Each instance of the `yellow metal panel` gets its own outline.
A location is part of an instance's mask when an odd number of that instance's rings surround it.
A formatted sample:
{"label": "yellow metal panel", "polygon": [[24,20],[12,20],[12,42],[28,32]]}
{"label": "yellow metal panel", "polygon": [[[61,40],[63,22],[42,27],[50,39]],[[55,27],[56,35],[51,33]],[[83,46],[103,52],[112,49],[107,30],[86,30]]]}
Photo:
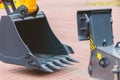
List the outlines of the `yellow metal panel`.
{"label": "yellow metal panel", "polygon": [[19,7],[21,5],[20,0],[13,0],[15,4],[16,7]]}
{"label": "yellow metal panel", "polygon": [[1,0],[0,1],[0,8],[3,8],[3,5]]}
{"label": "yellow metal panel", "polygon": [[20,0],[21,5],[23,5],[27,7],[28,9],[28,13],[31,13],[36,11],[37,10],[36,1],[37,0]]}
{"label": "yellow metal panel", "polygon": [[[15,4],[16,7],[18,7],[22,4],[20,4],[20,0],[13,0]],[[0,2],[0,9],[4,8],[4,7],[1,1]]]}

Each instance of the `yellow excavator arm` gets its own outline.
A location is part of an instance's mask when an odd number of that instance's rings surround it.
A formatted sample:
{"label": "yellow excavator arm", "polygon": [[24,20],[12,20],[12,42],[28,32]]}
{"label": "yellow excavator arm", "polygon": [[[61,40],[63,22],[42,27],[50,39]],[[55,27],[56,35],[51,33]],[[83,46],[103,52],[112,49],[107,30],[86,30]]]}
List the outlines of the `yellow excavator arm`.
{"label": "yellow excavator arm", "polygon": [[36,0],[20,0],[20,4],[27,7],[28,11],[28,13],[32,13],[36,11],[37,9]]}
{"label": "yellow excavator arm", "polygon": [[[3,3],[5,8],[6,8],[8,14],[12,12],[8,11],[11,10],[8,8],[12,7],[13,12],[16,12],[17,11],[24,15],[33,14],[37,13],[37,12],[39,8],[37,5],[37,1],[35,0],[0,0],[0,4]],[[17,9],[16,10],[16,8],[17,8]]]}

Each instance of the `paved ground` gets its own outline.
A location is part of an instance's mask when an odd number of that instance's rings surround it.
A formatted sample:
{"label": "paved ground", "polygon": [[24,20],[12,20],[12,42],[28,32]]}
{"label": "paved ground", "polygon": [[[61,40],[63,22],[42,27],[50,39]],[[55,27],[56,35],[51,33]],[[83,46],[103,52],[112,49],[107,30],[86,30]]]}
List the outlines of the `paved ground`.
{"label": "paved ground", "polygon": [[[14,65],[6,64],[2,62],[0,62],[0,80],[38,80],[96,80],[91,78],[90,78],[88,74],[87,73],[87,68],[90,55],[89,42],[90,41],[85,41],[79,42],[77,36],[77,27],[76,14],[77,10],[86,9],[103,8],[109,7],[107,6],[98,7],[94,6],[86,6],[85,3],[86,3],[90,0],[58,0],[40,0],[40,2],[38,2],[39,7],[40,5],[40,10],[43,10],[45,13],[51,26],[51,27],[55,34],[60,40],[62,42],[71,46],[73,49],[75,53],[76,54],[70,55],[72,56],[80,61],[80,63],[77,63],[71,66],[69,66],[63,69],[64,70],[57,71],[53,73],[47,74],[49,73],[44,73],[27,69],[24,67]],[[120,7],[114,7],[110,6],[113,10],[112,15],[113,13],[113,27],[115,38],[115,42],[119,41],[120,39],[120,35],[119,37],[120,31],[119,33],[120,27],[119,28],[120,22],[120,15],[119,17],[120,11]],[[5,13],[2,9],[0,12],[0,15],[2,15]]]}

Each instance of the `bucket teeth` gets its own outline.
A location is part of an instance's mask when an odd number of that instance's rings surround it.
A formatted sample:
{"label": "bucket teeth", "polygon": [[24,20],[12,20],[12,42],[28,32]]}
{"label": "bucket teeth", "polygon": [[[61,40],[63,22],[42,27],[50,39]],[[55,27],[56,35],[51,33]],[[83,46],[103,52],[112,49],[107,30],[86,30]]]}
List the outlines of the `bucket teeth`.
{"label": "bucket teeth", "polygon": [[45,72],[53,72],[54,70],[58,70],[65,66],[70,65],[72,65],[72,62],[78,62],[78,61],[71,57],[67,55],[60,55],[56,56],[49,56],[49,57],[47,60],[46,57],[41,59],[39,59],[41,63],[41,70]]}
{"label": "bucket teeth", "polygon": [[68,56],[65,58],[69,61],[74,62],[80,62],[75,59],[69,56]]}
{"label": "bucket teeth", "polygon": [[60,58],[60,61],[63,63],[67,64],[72,65],[72,63],[64,58]]}
{"label": "bucket teeth", "polygon": [[54,60],[53,63],[61,67],[67,66],[66,65],[58,60]]}
{"label": "bucket teeth", "polygon": [[56,59],[60,61],[60,62],[66,64],[71,65],[73,64],[64,57],[66,56],[58,56],[53,58]]}
{"label": "bucket teeth", "polygon": [[48,62],[47,64],[50,68],[58,70],[61,69],[59,66],[57,66],[51,62]]}
{"label": "bucket teeth", "polygon": [[42,71],[47,72],[51,72],[49,73],[54,72],[53,70],[49,68],[45,65],[42,65],[40,66]]}

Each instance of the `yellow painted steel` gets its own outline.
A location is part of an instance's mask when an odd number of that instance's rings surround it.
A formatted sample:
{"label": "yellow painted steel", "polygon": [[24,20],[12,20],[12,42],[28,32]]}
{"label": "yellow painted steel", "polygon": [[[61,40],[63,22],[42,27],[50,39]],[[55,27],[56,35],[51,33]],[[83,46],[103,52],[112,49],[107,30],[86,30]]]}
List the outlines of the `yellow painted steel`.
{"label": "yellow painted steel", "polygon": [[20,0],[13,0],[15,4],[16,7],[19,7],[21,5]]}
{"label": "yellow painted steel", "polygon": [[1,0],[0,1],[0,8],[4,8]]}
{"label": "yellow painted steel", "polygon": [[28,13],[31,13],[36,11],[37,10],[36,1],[37,0],[20,0],[21,5],[23,5],[27,7],[28,9]]}
{"label": "yellow painted steel", "polygon": [[[16,7],[19,7],[21,5],[20,0],[13,0],[15,4]],[[0,1],[0,9],[3,9],[4,7],[1,1],[1,0]]]}
{"label": "yellow painted steel", "polygon": [[91,51],[95,50],[96,48],[96,47],[90,34],[90,47]]}
{"label": "yellow painted steel", "polygon": [[[13,0],[15,4],[16,7],[20,7],[18,6],[23,5],[27,7],[28,9],[28,13],[31,13],[36,11],[37,10],[36,1],[37,0]],[[3,4],[1,2],[0,4],[0,8],[4,8]],[[0,1],[1,1],[2,0],[0,0]]]}
{"label": "yellow painted steel", "polygon": [[102,59],[102,54],[101,53],[97,53],[97,57],[99,60]]}

